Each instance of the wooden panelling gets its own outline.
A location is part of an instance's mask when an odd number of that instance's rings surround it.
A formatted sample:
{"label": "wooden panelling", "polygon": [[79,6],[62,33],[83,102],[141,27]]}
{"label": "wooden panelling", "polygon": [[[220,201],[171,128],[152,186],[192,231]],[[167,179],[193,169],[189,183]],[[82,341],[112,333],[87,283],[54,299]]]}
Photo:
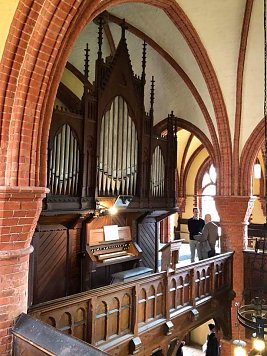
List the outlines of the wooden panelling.
{"label": "wooden panelling", "polygon": [[157,270],[156,262],[156,258],[157,252],[156,254],[158,244],[156,238],[156,223],[152,222],[153,223],[146,223],[138,224],[138,244],[140,247],[142,251],[142,259],[141,264],[144,266],[151,268],[155,271]]}
{"label": "wooden panelling", "polygon": [[49,300],[55,299],[65,295],[66,287],[66,261],[68,253],[67,252],[67,229],[63,229],[56,232],[54,231],[41,231],[34,234],[33,241],[33,245],[36,251],[34,257],[36,260],[36,269],[34,278],[36,282],[34,286],[33,301],[38,303]]}
{"label": "wooden panelling", "polygon": [[[230,319],[232,288],[232,253],[225,253],[210,259],[178,268],[174,271],[157,273],[130,282],[99,288],[37,307],[31,309],[30,314],[44,321],[52,321],[55,326],[66,333],[78,336],[83,335],[82,339],[108,352],[112,355],[121,355],[125,356],[129,354],[129,344],[133,337],[139,337],[142,343],[140,355],[145,356],[150,355],[159,345],[166,350],[175,334],[179,340],[192,329],[212,318],[217,319],[225,329],[224,331],[228,336],[231,329]],[[174,326],[172,335],[166,334],[165,323],[170,319]],[[198,319],[193,318],[192,310],[197,308],[199,315]],[[76,326],[80,328],[76,333]],[[224,305],[220,309],[218,305]]]}
{"label": "wooden panelling", "polygon": [[82,290],[81,285],[81,245],[80,247],[81,241],[81,229],[78,227],[74,228],[76,229],[69,230],[69,262],[67,266],[68,267],[67,276],[67,295],[72,294],[78,293]]}
{"label": "wooden panelling", "polygon": [[30,291],[30,304],[37,304],[46,301],[62,297],[72,293],[76,293],[80,291],[80,267],[78,262],[80,245],[80,229],[74,230],[69,230],[61,225],[54,226],[46,225],[40,226],[39,224],[38,229],[34,234],[32,241],[34,251],[31,256],[30,271],[30,285],[32,289]]}
{"label": "wooden panelling", "polygon": [[208,295],[211,288],[210,289],[211,277],[211,272],[209,268],[207,267],[196,272],[195,289],[195,293],[196,297],[200,299],[206,295]]}

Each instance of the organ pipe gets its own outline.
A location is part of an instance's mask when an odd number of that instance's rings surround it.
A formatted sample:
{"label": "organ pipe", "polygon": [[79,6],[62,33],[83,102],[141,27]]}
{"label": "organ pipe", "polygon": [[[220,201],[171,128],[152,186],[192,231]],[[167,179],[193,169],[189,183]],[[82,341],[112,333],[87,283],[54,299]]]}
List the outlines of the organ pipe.
{"label": "organ pipe", "polygon": [[77,196],[78,192],[79,163],[79,150],[77,141],[74,135],[70,126],[65,123],[55,137],[49,156],[49,168],[48,183],[51,195],[66,195]]}
{"label": "organ pipe", "polygon": [[99,162],[97,176],[98,174],[98,196],[112,196],[121,194],[128,195],[134,195],[136,188],[137,156],[137,134],[134,122],[133,121],[129,114],[127,102],[120,96],[114,97],[114,99],[108,111],[102,116],[101,128],[99,142]]}

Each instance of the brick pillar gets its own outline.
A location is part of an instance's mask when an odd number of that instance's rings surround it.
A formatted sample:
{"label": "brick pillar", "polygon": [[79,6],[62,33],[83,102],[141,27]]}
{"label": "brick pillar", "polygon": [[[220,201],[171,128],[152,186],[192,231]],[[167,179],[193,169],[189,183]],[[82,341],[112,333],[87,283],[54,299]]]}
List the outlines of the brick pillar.
{"label": "brick pillar", "polygon": [[[232,338],[237,340],[238,336],[237,320],[236,313],[236,309],[235,302],[241,303],[244,284],[244,279],[243,250],[245,249],[247,241],[247,227],[252,209],[254,204],[255,198],[246,196],[217,196],[215,199],[216,205],[220,218],[220,222],[222,230],[221,245],[222,252],[234,251],[233,264],[233,288],[236,294],[236,298],[233,300],[231,313],[232,327]],[[227,346],[227,350],[224,350],[224,343],[222,346],[222,356],[229,355],[229,345]],[[240,325],[240,337],[244,340],[245,337],[244,328]]]}
{"label": "brick pillar", "polygon": [[12,343],[11,328],[21,312],[27,312],[29,254],[34,250],[30,244],[33,233],[41,210],[42,200],[45,195],[45,188],[27,187],[7,187],[1,186],[0,189],[0,355],[11,355]]}

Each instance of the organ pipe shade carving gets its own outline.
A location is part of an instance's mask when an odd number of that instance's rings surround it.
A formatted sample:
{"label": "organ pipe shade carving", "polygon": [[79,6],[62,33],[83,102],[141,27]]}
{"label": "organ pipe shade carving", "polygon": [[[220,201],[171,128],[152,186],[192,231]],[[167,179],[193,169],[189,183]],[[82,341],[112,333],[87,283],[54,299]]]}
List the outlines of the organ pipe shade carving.
{"label": "organ pipe shade carving", "polygon": [[151,188],[150,186],[152,196],[156,197],[160,197],[164,196],[165,190],[164,192],[165,184],[165,167],[164,158],[160,147],[158,146],[157,146],[154,152],[152,157],[151,174]]}
{"label": "organ pipe shade carving", "polygon": [[71,128],[68,124],[64,124],[56,135],[54,139],[52,148],[49,153],[49,173],[48,182],[51,195],[63,195],[78,196],[79,163],[79,149],[77,140],[75,137]]}
{"label": "organ pipe shade carving", "polygon": [[128,195],[134,195],[136,190],[138,151],[138,143],[136,127],[134,122],[130,116],[127,103],[121,96],[114,97],[114,99],[110,107],[105,113],[101,121],[101,126],[99,143],[98,170],[98,195],[101,196]]}

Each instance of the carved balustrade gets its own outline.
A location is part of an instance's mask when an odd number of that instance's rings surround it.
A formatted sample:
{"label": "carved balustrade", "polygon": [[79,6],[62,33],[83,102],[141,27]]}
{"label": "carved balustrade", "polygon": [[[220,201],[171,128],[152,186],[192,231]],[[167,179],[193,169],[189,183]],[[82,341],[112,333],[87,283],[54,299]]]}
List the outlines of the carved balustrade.
{"label": "carved balustrade", "polygon": [[230,252],[203,261],[178,268],[174,271],[157,273],[126,283],[120,283],[99,288],[86,292],[44,303],[33,307],[29,310],[29,314],[62,331],[83,340],[104,350],[109,350],[117,344],[130,340],[147,332],[151,329],[177,318],[181,315],[209,302],[214,298],[232,290],[232,253]]}

